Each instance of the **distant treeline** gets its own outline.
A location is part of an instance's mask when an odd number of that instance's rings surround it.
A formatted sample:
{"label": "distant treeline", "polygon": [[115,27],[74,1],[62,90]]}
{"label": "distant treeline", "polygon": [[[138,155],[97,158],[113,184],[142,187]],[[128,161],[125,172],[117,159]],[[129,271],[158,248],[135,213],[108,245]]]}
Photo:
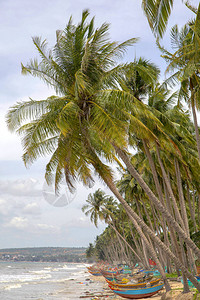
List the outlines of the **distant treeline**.
{"label": "distant treeline", "polygon": [[85,262],[87,261],[85,252],[86,248],[82,247],[78,248],[74,247],[35,247],[33,248],[18,248],[4,249],[0,249],[0,260],[5,261],[36,261],[49,262],[47,261],[56,262]]}

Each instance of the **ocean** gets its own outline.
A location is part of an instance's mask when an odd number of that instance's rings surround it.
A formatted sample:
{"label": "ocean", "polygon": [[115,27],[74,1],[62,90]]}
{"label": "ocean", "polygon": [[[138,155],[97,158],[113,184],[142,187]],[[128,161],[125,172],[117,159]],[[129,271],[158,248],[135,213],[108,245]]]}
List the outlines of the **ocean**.
{"label": "ocean", "polygon": [[97,283],[91,280],[85,264],[72,263],[30,262],[0,262],[0,300],[22,300],[26,299],[30,300],[34,299],[39,300],[75,300],[79,299],[81,295],[85,295],[90,291],[97,292],[100,288]]}

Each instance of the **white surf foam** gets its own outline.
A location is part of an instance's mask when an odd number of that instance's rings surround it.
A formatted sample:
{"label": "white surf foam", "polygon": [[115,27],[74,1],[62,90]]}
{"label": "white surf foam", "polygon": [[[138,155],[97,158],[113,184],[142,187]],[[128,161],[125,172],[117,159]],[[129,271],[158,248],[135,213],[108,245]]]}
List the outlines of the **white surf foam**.
{"label": "white surf foam", "polygon": [[12,289],[20,288],[23,286],[20,284],[11,284],[13,285],[4,286],[3,289],[8,291]]}
{"label": "white surf foam", "polygon": [[1,283],[12,282],[12,283],[19,282],[27,282],[36,281],[38,280],[51,278],[51,275],[49,274],[21,274],[19,275],[0,275],[0,281]]}

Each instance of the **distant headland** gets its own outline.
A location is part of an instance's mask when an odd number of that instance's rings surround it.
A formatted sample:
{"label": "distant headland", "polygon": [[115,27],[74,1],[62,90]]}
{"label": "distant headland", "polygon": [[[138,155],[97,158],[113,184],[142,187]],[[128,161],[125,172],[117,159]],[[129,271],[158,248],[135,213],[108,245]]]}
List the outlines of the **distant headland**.
{"label": "distant headland", "polygon": [[85,252],[86,248],[82,247],[78,248],[79,247],[34,247],[32,248],[16,248],[4,249],[0,249],[0,261],[16,261],[49,262],[74,262],[78,263],[81,262],[85,262],[87,261]]}

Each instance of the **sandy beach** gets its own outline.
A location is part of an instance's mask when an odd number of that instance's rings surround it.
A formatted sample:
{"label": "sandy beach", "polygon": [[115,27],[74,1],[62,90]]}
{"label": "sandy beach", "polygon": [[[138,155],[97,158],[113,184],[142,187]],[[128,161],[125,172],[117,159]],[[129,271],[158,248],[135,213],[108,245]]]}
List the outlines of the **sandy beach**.
{"label": "sandy beach", "polygon": [[[120,300],[124,299],[116,295],[108,288],[107,283],[106,283],[104,278],[100,276],[89,276],[89,283],[86,290],[86,286],[83,291],[82,289],[82,295],[79,297],[82,299],[94,300],[95,299],[104,300],[108,299],[117,300],[122,299]],[[170,284],[172,288],[172,299],[178,300],[180,298],[182,291],[183,286],[181,282],[174,281],[170,281]],[[142,298],[147,300],[149,299],[156,300],[160,300],[163,294],[165,293],[165,289],[164,289],[157,294],[149,298]],[[190,299],[192,298],[188,298],[188,300]]]}

